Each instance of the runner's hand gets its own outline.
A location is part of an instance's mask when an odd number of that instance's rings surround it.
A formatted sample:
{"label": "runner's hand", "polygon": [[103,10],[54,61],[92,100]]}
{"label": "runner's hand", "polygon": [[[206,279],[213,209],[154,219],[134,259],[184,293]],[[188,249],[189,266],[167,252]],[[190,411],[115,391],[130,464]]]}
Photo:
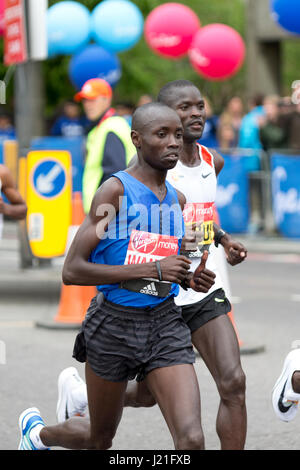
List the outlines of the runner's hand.
{"label": "runner's hand", "polygon": [[199,244],[203,243],[203,231],[200,230],[196,223],[191,224],[193,225],[187,225],[185,228],[185,235],[182,240],[181,248],[181,252],[196,251]]}
{"label": "runner's hand", "polygon": [[185,278],[187,274],[190,267],[191,261],[184,256],[180,255],[171,255],[160,260],[160,264],[162,275],[162,280],[176,283],[180,284]]}
{"label": "runner's hand", "polygon": [[199,265],[196,269],[193,275],[190,280],[190,286],[194,291],[200,292],[207,293],[215,282],[214,280],[216,276],[212,271],[206,269],[206,262],[209,254],[208,251],[204,251]]}
{"label": "runner's hand", "polygon": [[224,244],[222,238],[221,243],[224,248],[226,254],[227,260],[227,261],[230,265],[234,266],[240,263],[246,259],[247,255],[247,251],[245,247],[239,242],[231,238],[228,239],[224,237]]}
{"label": "runner's hand", "polygon": [[4,214],[5,210],[5,204],[3,199],[0,195],[0,214]]}

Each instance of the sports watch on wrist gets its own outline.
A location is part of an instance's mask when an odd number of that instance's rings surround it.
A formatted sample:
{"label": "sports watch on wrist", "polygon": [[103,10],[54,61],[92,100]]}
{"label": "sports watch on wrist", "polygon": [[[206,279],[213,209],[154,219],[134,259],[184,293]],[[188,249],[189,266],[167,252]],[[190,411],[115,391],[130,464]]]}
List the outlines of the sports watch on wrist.
{"label": "sports watch on wrist", "polygon": [[220,243],[221,239],[221,238],[226,235],[226,232],[220,228],[216,234],[214,236],[214,243],[217,248]]}

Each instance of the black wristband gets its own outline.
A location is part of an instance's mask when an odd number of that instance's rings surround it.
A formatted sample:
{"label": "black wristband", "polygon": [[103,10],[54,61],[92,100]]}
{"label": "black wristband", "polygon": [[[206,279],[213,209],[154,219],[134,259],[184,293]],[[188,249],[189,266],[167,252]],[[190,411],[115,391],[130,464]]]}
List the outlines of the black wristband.
{"label": "black wristband", "polygon": [[220,242],[222,237],[226,235],[226,232],[220,228],[216,234],[214,236],[214,243],[217,248]]}
{"label": "black wristband", "polygon": [[162,278],[162,273],[160,263],[159,261],[155,261],[157,271],[158,275],[159,282],[160,281],[164,280]]}

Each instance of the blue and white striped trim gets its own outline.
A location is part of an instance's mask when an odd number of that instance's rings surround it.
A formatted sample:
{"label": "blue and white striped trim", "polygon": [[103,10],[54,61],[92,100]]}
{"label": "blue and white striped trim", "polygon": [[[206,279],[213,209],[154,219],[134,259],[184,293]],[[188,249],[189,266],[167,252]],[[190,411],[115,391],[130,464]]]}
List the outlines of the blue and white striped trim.
{"label": "blue and white striped trim", "polygon": [[21,440],[19,446],[19,450],[38,450],[33,444],[30,438],[30,433],[32,429],[36,426],[40,424],[40,425],[45,426],[45,425],[39,413],[39,410],[35,408],[29,408],[22,413],[19,419],[19,423],[21,435]]}

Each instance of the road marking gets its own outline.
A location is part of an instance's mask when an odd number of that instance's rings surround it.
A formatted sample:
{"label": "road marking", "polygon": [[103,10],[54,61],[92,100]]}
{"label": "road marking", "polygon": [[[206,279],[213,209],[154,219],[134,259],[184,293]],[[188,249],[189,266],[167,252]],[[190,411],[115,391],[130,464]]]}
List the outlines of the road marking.
{"label": "road marking", "polygon": [[296,264],[300,263],[300,255],[296,254],[283,254],[261,253],[248,253],[247,259],[253,261],[251,260],[258,261],[262,261],[278,263],[291,263]]}
{"label": "road marking", "polygon": [[34,326],[34,322],[32,321],[0,321],[0,327],[7,328],[33,328]]}
{"label": "road marking", "polygon": [[236,304],[238,304],[242,302],[242,299],[239,297],[231,297],[231,303]]}

